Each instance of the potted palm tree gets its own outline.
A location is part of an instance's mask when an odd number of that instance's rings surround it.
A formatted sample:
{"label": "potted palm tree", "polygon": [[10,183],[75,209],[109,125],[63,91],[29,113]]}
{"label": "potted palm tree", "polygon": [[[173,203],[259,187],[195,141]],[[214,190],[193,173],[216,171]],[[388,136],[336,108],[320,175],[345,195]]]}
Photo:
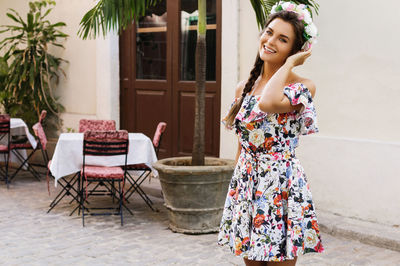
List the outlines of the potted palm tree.
{"label": "potted palm tree", "polygon": [[[162,159],[155,163],[154,167],[158,170],[166,207],[167,207],[171,230],[177,232],[195,234],[214,232],[218,230],[228,187],[234,168],[234,161],[230,160],[205,156],[205,142],[204,138],[205,128],[205,108],[206,50],[206,0],[198,0],[198,14],[196,56],[196,94],[194,140],[191,157],[177,157]],[[96,6],[87,13],[82,20],[80,34],[84,39],[90,36],[97,36],[100,30],[105,34],[112,29],[117,29],[119,33],[145,13],[146,9],[157,4],[160,0],[147,0],[138,1],[120,0],[116,1],[106,0],[100,0]],[[272,7],[278,0],[251,0],[259,25],[263,26]],[[295,2],[309,4],[314,1],[295,1]]]}
{"label": "potted palm tree", "polygon": [[229,183],[234,169],[234,161],[225,159],[209,157],[205,157],[205,91],[206,69],[206,0],[198,0],[198,13],[197,36],[196,53],[195,57],[196,75],[195,118],[192,157],[177,157],[160,160],[153,165],[159,172],[162,189],[170,223],[169,228],[176,232],[195,234],[216,232],[219,227]]}

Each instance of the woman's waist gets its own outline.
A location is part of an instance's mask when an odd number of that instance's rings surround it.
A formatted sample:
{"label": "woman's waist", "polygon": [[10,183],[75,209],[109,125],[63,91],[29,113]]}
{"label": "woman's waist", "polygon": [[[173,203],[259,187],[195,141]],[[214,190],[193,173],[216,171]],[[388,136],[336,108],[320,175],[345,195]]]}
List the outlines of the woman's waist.
{"label": "woman's waist", "polygon": [[259,150],[252,150],[251,147],[244,147],[242,146],[241,154],[246,157],[250,157],[260,159],[283,160],[282,159],[296,158],[294,149],[279,149],[265,150],[267,149]]}

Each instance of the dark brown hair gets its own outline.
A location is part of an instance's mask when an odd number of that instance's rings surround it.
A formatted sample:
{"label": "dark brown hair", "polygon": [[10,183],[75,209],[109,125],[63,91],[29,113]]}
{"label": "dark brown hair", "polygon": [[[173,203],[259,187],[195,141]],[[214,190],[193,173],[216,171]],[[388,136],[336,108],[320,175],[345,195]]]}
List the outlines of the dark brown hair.
{"label": "dark brown hair", "polygon": [[[279,18],[291,24],[293,27],[295,35],[295,38],[292,50],[290,54],[291,56],[301,50],[301,48],[306,41],[303,35],[304,29],[304,25],[302,21],[298,19],[297,13],[289,11],[281,11],[270,15],[263,29],[260,34],[264,32],[267,27],[274,19]],[[249,77],[246,83],[240,100],[235,103],[231,108],[228,114],[225,119],[226,123],[225,125],[229,128],[233,125],[235,118],[240,109],[246,94],[250,92],[255,82],[261,73],[264,62],[260,57],[258,50],[257,52],[257,56]]]}

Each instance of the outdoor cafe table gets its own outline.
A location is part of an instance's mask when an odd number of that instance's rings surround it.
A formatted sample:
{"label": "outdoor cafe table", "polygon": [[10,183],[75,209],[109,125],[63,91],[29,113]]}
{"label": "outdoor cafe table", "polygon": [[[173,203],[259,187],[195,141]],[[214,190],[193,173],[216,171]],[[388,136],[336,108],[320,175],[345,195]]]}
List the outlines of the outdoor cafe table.
{"label": "outdoor cafe table", "polygon": [[[51,162],[50,168],[51,173],[55,178],[55,187],[59,179],[71,174],[75,174],[81,170],[83,161],[83,133],[62,133],[59,138]],[[153,175],[157,176],[158,174],[156,170],[151,165],[158,160],[151,139],[142,133],[129,133],[129,147],[128,151],[127,164],[140,164],[144,163],[152,169]],[[125,155],[118,155],[116,156],[86,156],[86,162],[89,165],[104,166],[120,166],[124,165]]]}
{"label": "outdoor cafe table", "polygon": [[[20,118],[11,118],[10,121],[10,133],[11,137],[14,136],[21,135],[25,135],[32,146],[35,149],[37,145],[37,142],[30,132],[25,122]],[[20,162],[16,156],[12,153],[10,155],[10,162],[19,163],[21,163]],[[22,150],[18,150],[18,152],[25,160],[27,157],[26,150],[24,149],[20,149]],[[5,145],[7,144],[6,139],[3,138],[0,142],[0,143]],[[0,160],[4,162],[4,160],[3,156],[0,156]],[[26,169],[26,167],[23,168]]]}

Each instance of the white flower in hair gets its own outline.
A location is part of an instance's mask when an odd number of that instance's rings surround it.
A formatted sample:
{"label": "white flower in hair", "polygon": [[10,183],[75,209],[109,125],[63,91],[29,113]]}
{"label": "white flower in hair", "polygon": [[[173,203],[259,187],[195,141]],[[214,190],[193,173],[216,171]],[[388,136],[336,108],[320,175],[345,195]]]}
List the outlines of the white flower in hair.
{"label": "white flower in hair", "polygon": [[281,5],[284,10],[288,9],[288,8],[291,3],[289,2],[285,2],[281,4]]}
{"label": "white flower in hair", "polygon": [[303,10],[304,9],[307,7],[305,4],[300,4],[298,5],[297,5],[299,9]]}
{"label": "white flower in hair", "polygon": [[310,36],[316,36],[317,34],[317,29],[315,25],[314,24],[310,24],[306,26],[305,29],[306,33]]}
{"label": "white flower in hair", "polygon": [[311,14],[307,11],[309,10],[304,10],[307,12],[304,12],[304,16],[303,20],[308,24],[311,24],[312,22]]}

